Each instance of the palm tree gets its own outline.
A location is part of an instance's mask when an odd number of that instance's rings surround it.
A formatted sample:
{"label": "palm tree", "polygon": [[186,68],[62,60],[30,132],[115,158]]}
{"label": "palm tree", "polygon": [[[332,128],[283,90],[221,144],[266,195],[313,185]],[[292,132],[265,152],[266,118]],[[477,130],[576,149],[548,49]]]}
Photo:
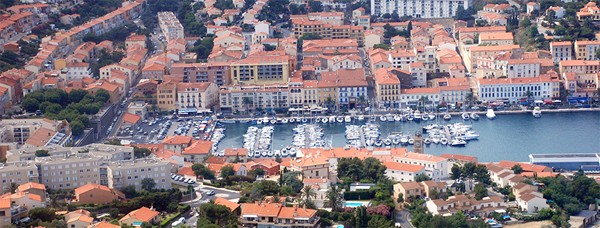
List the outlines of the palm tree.
{"label": "palm tree", "polygon": [[472,92],[468,92],[466,96],[465,97],[468,102],[468,105],[471,106],[472,102],[474,99],[474,94]]}
{"label": "palm tree", "polygon": [[242,100],[242,104],[246,106],[246,110],[248,111],[250,106],[253,104],[252,98],[250,97],[243,97]]}
{"label": "palm tree", "polygon": [[333,212],[338,211],[343,207],[343,196],[341,191],[342,189],[336,185],[333,185],[326,193],[326,198],[327,198],[324,202],[324,206],[327,207],[331,207]]}
{"label": "palm tree", "polygon": [[426,103],[430,101],[429,100],[427,96],[421,96],[421,98],[419,98],[419,102],[421,105],[419,106],[425,106]]}
{"label": "palm tree", "polygon": [[316,198],[317,192],[316,194],[316,190],[309,185],[310,186],[307,186],[303,189],[301,194],[305,201],[311,201],[311,198]]}
{"label": "palm tree", "polygon": [[530,90],[527,90],[524,94],[523,96],[526,98],[527,98],[528,106],[531,102],[530,103],[531,99],[534,95]]}
{"label": "palm tree", "polygon": [[6,191],[6,193],[15,193],[19,186],[16,182],[11,182],[10,186],[9,187]]}
{"label": "palm tree", "polygon": [[331,107],[335,105],[335,101],[336,100],[332,99],[330,96],[326,98],[324,102],[329,112],[332,112]]}
{"label": "palm tree", "polygon": [[366,104],[367,102],[366,97],[363,95],[362,95],[358,97],[358,103],[362,105]]}
{"label": "palm tree", "polygon": [[568,104],[568,96],[569,98],[572,94],[570,90],[568,89],[562,89],[561,91],[560,89],[560,94],[561,100],[567,104]]}

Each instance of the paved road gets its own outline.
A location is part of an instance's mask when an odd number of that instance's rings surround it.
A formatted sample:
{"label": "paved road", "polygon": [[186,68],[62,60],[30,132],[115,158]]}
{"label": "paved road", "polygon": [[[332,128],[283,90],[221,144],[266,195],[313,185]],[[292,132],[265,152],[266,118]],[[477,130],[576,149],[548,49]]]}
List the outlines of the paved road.
{"label": "paved road", "polygon": [[396,221],[398,223],[400,223],[401,227],[406,228],[408,228],[413,227],[409,220],[410,220],[410,213],[405,209],[398,211],[397,210],[395,211]]}
{"label": "paved road", "polygon": [[[227,199],[227,200],[236,201],[240,198],[239,192],[217,188],[209,186],[203,185],[199,185],[201,186],[195,187],[196,193],[197,191],[197,196],[201,196],[201,199],[196,201],[189,203],[193,210],[196,210],[202,204],[208,203],[211,200],[213,200],[219,197]],[[189,226],[195,227],[198,219],[197,213],[193,213],[191,217],[187,218],[185,224]],[[207,193],[212,190],[216,192],[214,195],[208,196]]]}

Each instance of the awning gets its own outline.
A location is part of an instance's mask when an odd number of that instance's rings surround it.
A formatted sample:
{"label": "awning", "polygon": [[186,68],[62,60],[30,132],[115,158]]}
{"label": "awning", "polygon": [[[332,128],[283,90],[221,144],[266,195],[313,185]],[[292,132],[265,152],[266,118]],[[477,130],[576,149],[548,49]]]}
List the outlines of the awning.
{"label": "awning", "polygon": [[541,100],[535,100],[534,102],[537,104],[545,103]]}
{"label": "awning", "polygon": [[256,215],[241,215],[245,218],[258,218],[258,216]]}
{"label": "awning", "polygon": [[500,213],[506,213],[506,210],[504,209],[498,209],[496,210],[495,211],[495,212]]}
{"label": "awning", "polygon": [[550,101],[544,101],[544,103],[548,104],[552,104],[554,102]]}

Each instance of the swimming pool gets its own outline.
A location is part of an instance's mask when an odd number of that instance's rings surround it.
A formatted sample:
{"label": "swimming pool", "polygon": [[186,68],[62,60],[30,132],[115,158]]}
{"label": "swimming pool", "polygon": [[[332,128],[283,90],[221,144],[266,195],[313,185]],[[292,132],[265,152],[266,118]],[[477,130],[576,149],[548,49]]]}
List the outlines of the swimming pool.
{"label": "swimming pool", "polygon": [[358,207],[363,205],[363,203],[348,203],[347,201],[346,206],[347,207]]}

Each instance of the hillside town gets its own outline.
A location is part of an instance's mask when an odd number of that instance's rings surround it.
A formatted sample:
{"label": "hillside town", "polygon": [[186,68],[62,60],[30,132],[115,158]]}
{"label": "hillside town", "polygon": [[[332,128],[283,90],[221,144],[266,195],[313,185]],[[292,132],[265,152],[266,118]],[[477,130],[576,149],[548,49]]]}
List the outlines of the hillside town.
{"label": "hillside town", "polygon": [[[3,0],[0,4],[0,119],[0,227],[112,228],[119,227],[205,227],[300,228],[431,227],[595,227],[600,209],[600,157],[598,151],[600,88],[600,10],[594,1],[545,0],[509,1],[462,0],[458,1],[214,0],[63,0],[57,1]],[[559,134],[580,138],[580,147],[564,152],[561,146],[570,143]],[[547,120],[551,126],[539,126],[529,120]],[[513,130],[500,124],[513,121],[520,128]],[[548,132],[552,137],[535,137],[535,131]],[[519,147],[495,147],[490,144],[515,144]],[[566,124],[579,118],[581,126]]]}

